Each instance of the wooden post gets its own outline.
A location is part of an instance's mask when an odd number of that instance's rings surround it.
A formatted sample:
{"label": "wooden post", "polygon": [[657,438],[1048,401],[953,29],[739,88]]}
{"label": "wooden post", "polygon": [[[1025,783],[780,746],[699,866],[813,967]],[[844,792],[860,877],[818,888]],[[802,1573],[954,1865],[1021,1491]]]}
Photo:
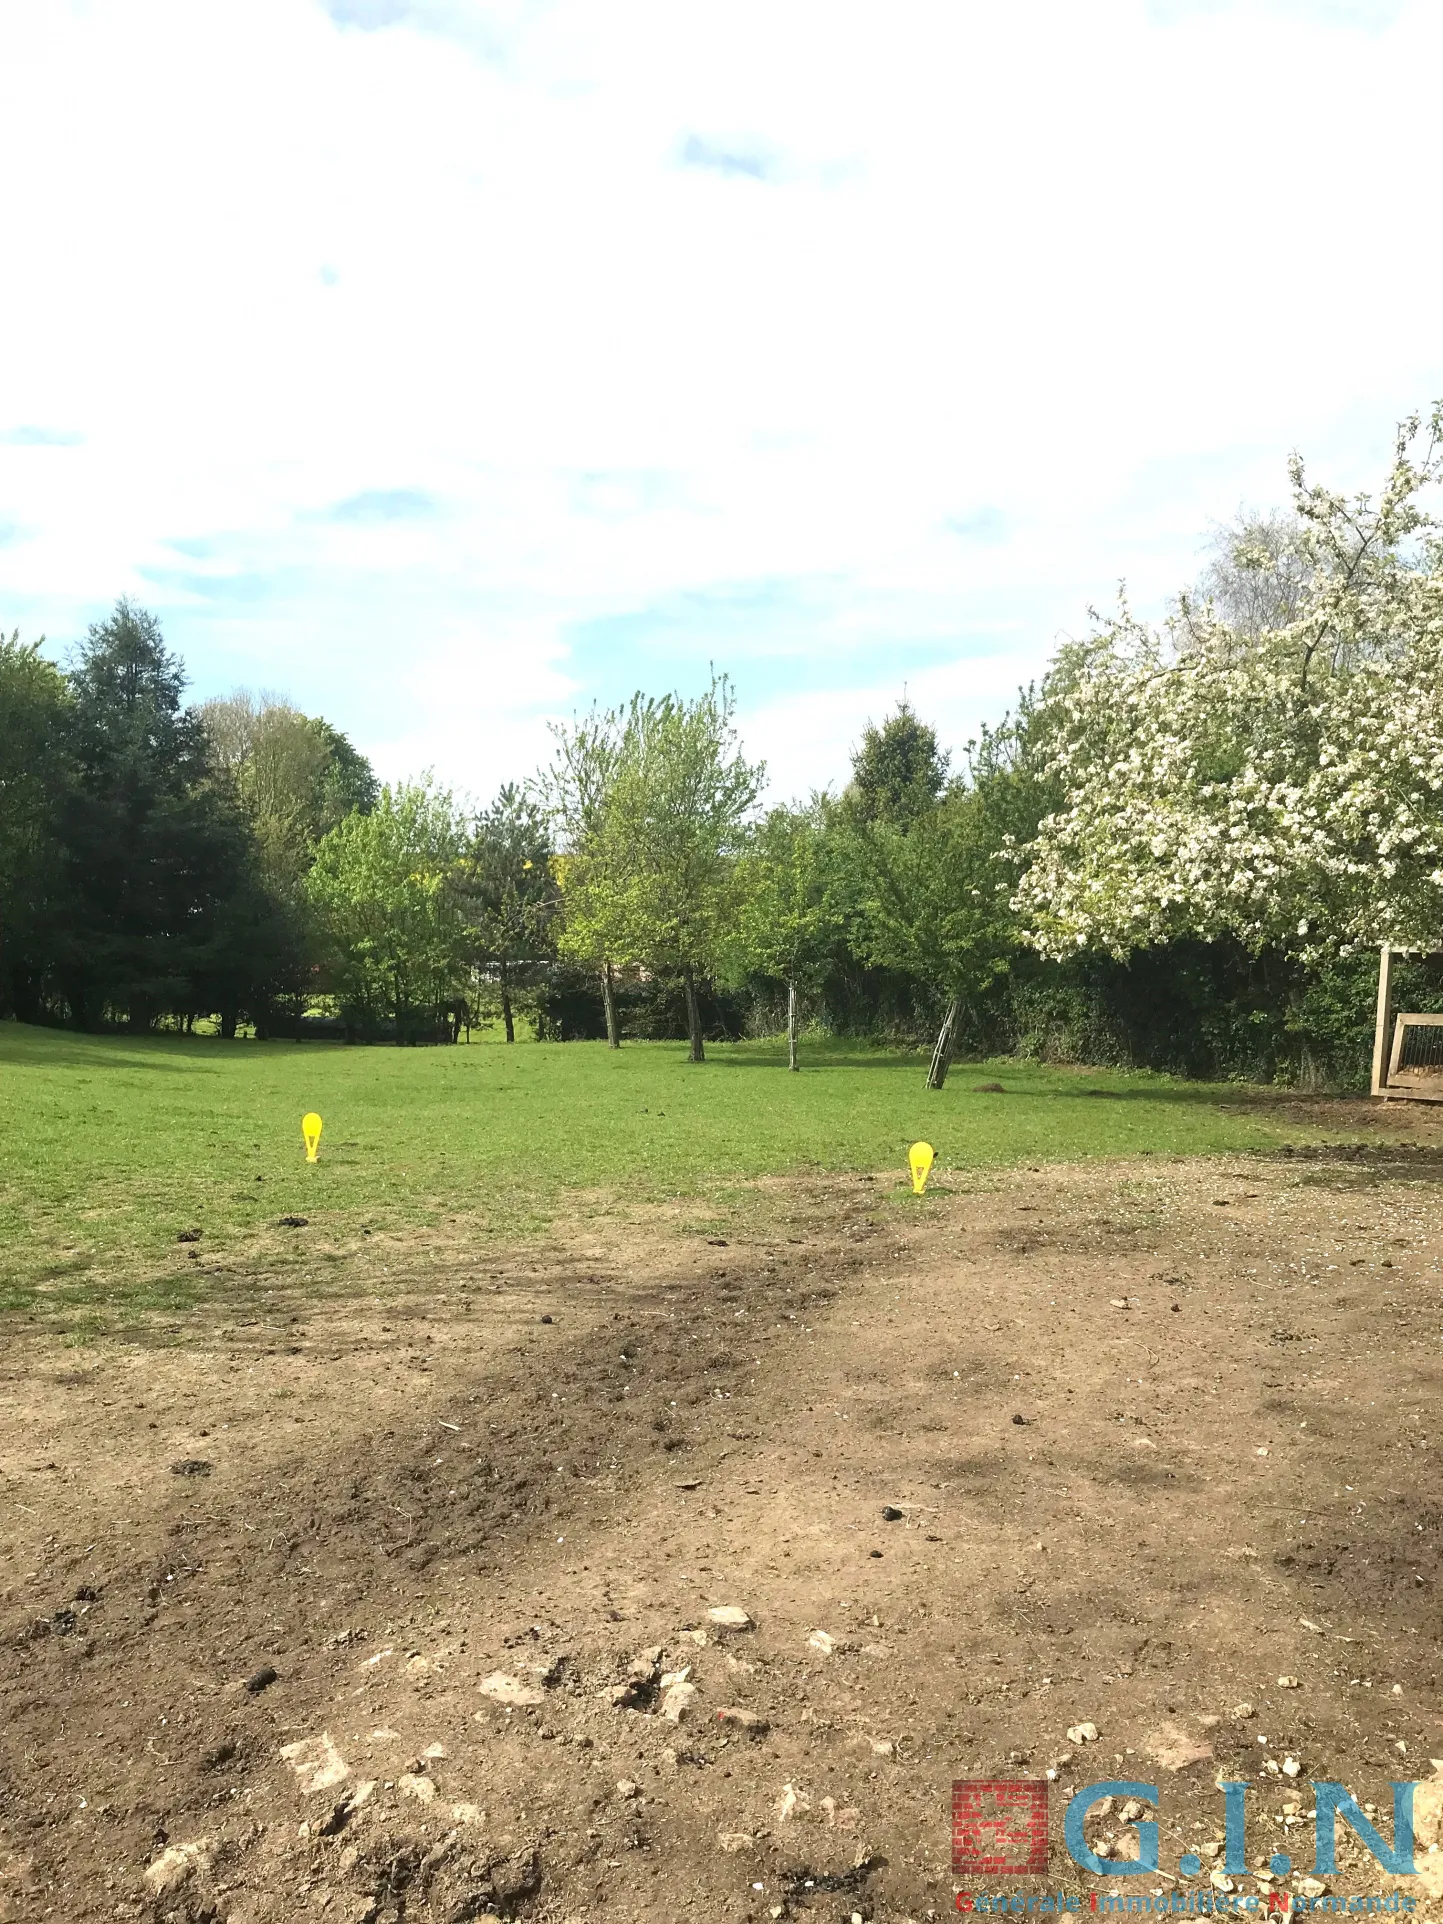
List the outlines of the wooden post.
{"label": "wooden post", "polygon": [[928,1088],[939,1090],[944,1087],[954,1050],[955,1031],[960,1011],[960,998],[954,997],[949,1003],[932,1057],[926,1084]]}
{"label": "wooden post", "polygon": [[612,962],[608,961],[603,964],[601,972],[601,984],[608,1044],[610,1049],[619,1049],[620,1045],[618,1020],[615,1000]]}
{"label": "wooden post", "polygon": [[1387,1099],[1387,1079],[1385,1074],[1392,1007],[1392,948],[1386,943],[1381,947],[1374,1048],[1372,1070],[1372,1096]]}

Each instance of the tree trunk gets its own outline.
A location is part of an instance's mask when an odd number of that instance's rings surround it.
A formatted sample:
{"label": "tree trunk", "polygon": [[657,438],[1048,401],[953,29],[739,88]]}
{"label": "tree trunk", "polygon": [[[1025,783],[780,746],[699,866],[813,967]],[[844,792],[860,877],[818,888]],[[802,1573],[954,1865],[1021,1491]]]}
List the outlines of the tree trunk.
{"label": "tree trunk", "polygon": [[960,998],[954,997],[950,1002],[932,1055],[926,1086],[938,1090],[943,1089],[952,1060],[957,1021],[960,1010]]}
{"label": "tree trunk", "polygon": [[688,1028],[690,1045],[689,1060],[695,1063],[704,1062],[704,1047],[694,971],[689,964],[685,971],[685,984]]}
{"label": "tree trunk", "polygon": [[620,1049],[619,1029],[615,998],[613,969],[609,961],[602,966],[601,983],[606,1025],[608,1048]]}
{"label": "tree trunk", "polygon": [[511,1044],[515,1042],[515,1031],[509,979],[509,968],[503,961],[499,966],[501,1004],[506,1043]]}
{"label": "tree trunk", "polygon": [[794,1072],[798,1070],[797,1054],[796,991],[794,981],[788,981],[788,1066],[790,1071]]}

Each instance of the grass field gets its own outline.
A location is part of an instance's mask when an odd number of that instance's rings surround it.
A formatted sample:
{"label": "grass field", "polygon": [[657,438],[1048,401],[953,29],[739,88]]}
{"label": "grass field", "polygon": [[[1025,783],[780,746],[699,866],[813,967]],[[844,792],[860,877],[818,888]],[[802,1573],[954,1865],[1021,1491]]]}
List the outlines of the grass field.
{"label": "grass field", "polygon": [[[457,1222],[488,1236],[532,1233],[587,1191],[641,1200],[695,1197],[699,1216],[722,1222],[748,1179],[779,1173],[897,1169],[901,1183],[908,1143],[925,1135],[938,1149],[938,1180],[952,1170],[1086,1157],[1225,1152],[1274,1144],[1283,1125],[1246,1092],[1141,1075],[1001,1063],[957,1065],[944,1092],[927,1092],[920,1056],[835,1042],[808,1043],[801,1075],[787,1075],[780,1047],[756,1042],[711,1048],[706,1065],[689,1065],[679,1044],[516,1044],[417,1050],[171,1038],[90,1038],[0,1024],[0,1308],[43,1309],[177,1307],[205,1292],[206,1279],[175,1245],[179,1231],[199,1227],[206,1262],[225,1257],[271,1270],[300,1258],[297,1232],[278,1226],[282,1215],[307,1216],[306,1260],[323,1239],[333,1252],[363,1233]],[[306,1166],[298,1122],[313,1107],[326,1121],[320,1163]],[[1002,1080],[1005,1095],[978,1092],[982,1080]]]}

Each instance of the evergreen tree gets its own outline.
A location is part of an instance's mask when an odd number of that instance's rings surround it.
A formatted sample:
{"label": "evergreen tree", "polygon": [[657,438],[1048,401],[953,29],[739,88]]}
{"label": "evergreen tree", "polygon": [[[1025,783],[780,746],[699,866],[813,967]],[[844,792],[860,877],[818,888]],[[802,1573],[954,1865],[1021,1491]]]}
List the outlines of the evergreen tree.
{"label": "evergreen tree", "polygon": [[939,749],[935,730],[921,722],[905,698],[880,729],[869,723],[853,756],[853,777],[843,798],[847,811],[856,822],[867,825],[879,822],[905,828],[933,807],[946,785],[950,757]]}
{"label": "evergreen tree", "polygon": [[[209,993],[222,978],[249,992],[256,987],[246,936],[260,914],[278,947],[284,941],[255,891],[254,844],[235,805],[212,775],[207,737],[199,715],[183,709],[184,668],[166,646],[154,617],[122,599],[106,621],[92,625],[70,677],[78,779],[63,823],[70,894],[68,924],[60,947],[59,973],[74,1022],[92,1028],[112,1012],[123,1012],[132,1027],[148,1028],[160,1014],[210,1012]],[[237,913],[239,896],[252,895],[251,914]]]}

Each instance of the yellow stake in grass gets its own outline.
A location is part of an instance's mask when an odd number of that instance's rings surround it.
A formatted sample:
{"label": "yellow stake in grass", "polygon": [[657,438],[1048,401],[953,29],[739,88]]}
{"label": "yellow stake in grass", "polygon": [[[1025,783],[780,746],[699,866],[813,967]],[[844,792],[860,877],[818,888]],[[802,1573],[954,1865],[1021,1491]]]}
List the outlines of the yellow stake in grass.
{"label": "yellow stake in grass", "polygon": [[934,1161],[935,1152],[928,1142],[920,1141],[911,1146],[909,1153],[909,1161],[915,1194],[922,1195]]}
{"label": "yellow stake in grass", "polygon": [[322,1118],[316,1112],[310,1112],[303,1117],[301,1125],[307,1153],[307,1161],[314,1164],[318,1159],[318,1149],[323,1127]]}

